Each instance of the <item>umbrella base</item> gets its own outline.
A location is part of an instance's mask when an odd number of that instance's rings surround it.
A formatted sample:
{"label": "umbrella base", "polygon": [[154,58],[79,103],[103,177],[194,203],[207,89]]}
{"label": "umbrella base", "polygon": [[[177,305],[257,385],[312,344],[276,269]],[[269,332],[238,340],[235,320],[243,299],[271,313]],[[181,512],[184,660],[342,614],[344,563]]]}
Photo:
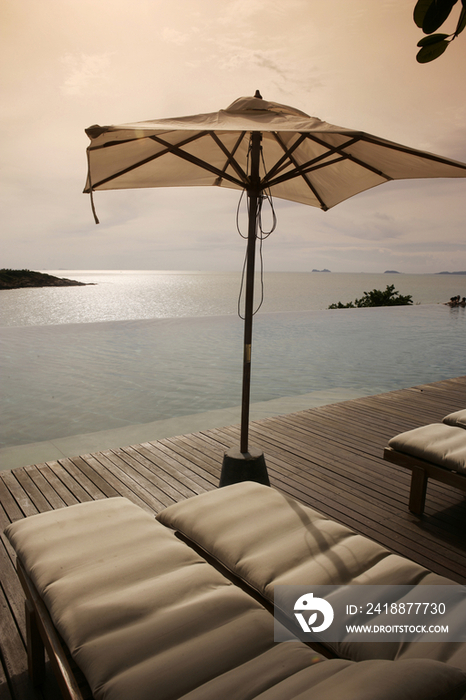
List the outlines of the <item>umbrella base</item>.
{"label": "umbrella base", "polygon": [[245,481],[253,481],[265,485],[270,486],[264,455],[260,450],[251,447],[248,453],[241,453],[239,449],[231,448],[224,455],[219,486],[221,487]]}

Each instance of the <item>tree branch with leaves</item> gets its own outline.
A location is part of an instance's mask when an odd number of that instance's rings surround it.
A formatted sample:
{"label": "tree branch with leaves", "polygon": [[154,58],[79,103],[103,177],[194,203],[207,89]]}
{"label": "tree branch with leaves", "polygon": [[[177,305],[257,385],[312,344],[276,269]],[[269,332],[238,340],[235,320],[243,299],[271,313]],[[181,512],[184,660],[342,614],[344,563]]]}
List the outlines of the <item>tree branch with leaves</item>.
{"label": "tree branch with leaves", "polygon": [[461,0],[461,8],[459,17],[455,31],[451,34],[439,33],[435,33],[448,18],[454,6],[457,4],[458,0],[418,0],[414,10],[414,22],[425,34],[429,35],[419,41],[417,45],[420,49],[416,57],[418,63],[426,63],[434,60],[444,53],[448,46],[466,27],[466,0]]}

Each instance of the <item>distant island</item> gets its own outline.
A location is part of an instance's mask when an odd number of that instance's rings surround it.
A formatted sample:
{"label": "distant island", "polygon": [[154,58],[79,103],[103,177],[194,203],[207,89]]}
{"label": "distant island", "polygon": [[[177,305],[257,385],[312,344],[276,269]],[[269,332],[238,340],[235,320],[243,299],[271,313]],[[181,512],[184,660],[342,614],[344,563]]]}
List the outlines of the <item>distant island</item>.
{"label": "distant island", "polygon": [[399,271],[393,270],[388,270],[384,271],[384,274],[400,274]]}
{"label": "distant island", "polygon": [[86,286],[86,283],[76,281],[57,277],[44,273],[32,271],[25,269],[22,270],[0,269],[0,289],[12,289],[32,287],[50,287],[73,286]]}
{"label": "distant island", "polygon": [[466,275],[466,271],[457,271],[455,272],[443,271],[435,274],[444,275]]}
{"label": "distant island", "polygon": [[320,272],[328,273],[332,272],[330,270],[326,269],[321,270],[313,269],[312,272],[317,272],[321,273]]}

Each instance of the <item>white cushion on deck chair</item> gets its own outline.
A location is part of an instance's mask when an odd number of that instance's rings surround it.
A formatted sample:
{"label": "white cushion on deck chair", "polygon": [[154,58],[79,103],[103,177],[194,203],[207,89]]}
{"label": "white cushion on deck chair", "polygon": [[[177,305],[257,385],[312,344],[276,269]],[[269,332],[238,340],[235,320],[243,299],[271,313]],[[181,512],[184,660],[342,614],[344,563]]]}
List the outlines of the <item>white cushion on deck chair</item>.
{"label": "white cushion on deck chair", "polygon": [[454,426],[459,427],[466,428],[466,408],[449,414],[443,418],[443,423]]}
{"label": "white cushion on deck chair", "polygon": [[417,428],[400,434],[392,438],[388,443],[391,448],[397,451],[429,462],[440,467],[461,473],[466,473],[466,430],[441,423],[436,423]]}
{"label": "white cushion on deck chair", "polygon": [[20,559],[46,605],[55,625],[87,679],[96,700],[160,700],[177,698],[198,690],[201,698],[237,697],[236,693],[246,685],[252,689],[252,697],[324,658],[300,642],[274,644],[273,616],[251,597],[230,582],[152,516],[124,498],[112,498],[73,506],[26,518],[11,525],[6,532]]}
{"label": "white cushion on deck chair", "polygon": [[159,521],[179,532],[272,602],[274,585],[338,585],[358,583],[365,584],[414,584],[427,577],[432,585],[439,579],[419,565],[392,553],[383,546],[291,498],[275,489],[252,482],[245,482],[218,489],[167,507],[156,516]]}
{"label": "white cushion on deck chair", "polygon": [[[453,582],[401,556],[394,554],[381,545],[307,507],[273,488],[250,482],[246,482],[222,488],[170,506],[158,514],[157,519],[174,528],[270,601],[273,601],[275,585],[305,586],[310,585],[447,585]],[[349,643],[342,641],[325,645],[339,656],[356,661],[368,659],[395,659],[409,652],[413,656],[423,657],[424,643],[408,645],[401,642],[376,643]],[[466,645],[436,644],[428,651],[431,658],[449,662],[466,670]]]}
{"label": "white cushion on deck chair", "polygon": [[374,660],[357,664],[341,659],[326,660],[301,642],[273,643],[273,618],[262,606],[230,582],[149,515],[125,499],[115,498],[68,507],[17,521],[5,531],[46,604],[57,627],[89,681],[95,700],[219,700],[340,700],[409,700],[413,698],[456,700],[466,691],[466,675],[454,667],[424,658],[398,662]]}

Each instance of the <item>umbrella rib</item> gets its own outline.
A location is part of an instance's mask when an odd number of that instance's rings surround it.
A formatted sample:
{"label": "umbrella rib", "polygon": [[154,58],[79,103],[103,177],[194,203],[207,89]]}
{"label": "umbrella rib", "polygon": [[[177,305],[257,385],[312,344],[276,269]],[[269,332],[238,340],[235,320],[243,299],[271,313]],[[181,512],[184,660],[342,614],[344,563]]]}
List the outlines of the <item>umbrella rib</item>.
{"label": "umbrella rib", "polygon": [[[166,147],[167,151],[178,157],[191,163],[203,169],[216,175],[221,179],[225,179],[234,184],[244,187],[244,182],[224,172],[215,166],[191,154],[184,151],[177,145],[173,145],[152,134],[151,138]],[[207,131],[202,133],[202,137],[209,134],[212,132]]]}
{"label": "umbrella rib", "polygon": [[[294,142],[292,146],[286,149],[286,146],[283,143],[279,142],[280,146],[286,150],[284,154],[275,164],[266,175],[267,180],[271,179],[275,174],[283,169],[283,168],[288,166],[287,160],[289,160],[290,156],[301,144],[307,137],[306,133],[301,133],[298,139]],[[276,132],[273,133],[276,139]]]}
{"label": "umbrella rib", "polygon": [[343,155],[339,155],[335,154],[333,161],[316,163],[313,160],[311,164],[306,164],[302,166],[296,165],[294,170],[289,171],[269,182],[265,185],[270,188],[294,178],[298,175],[302,176],[305,180],[307,184],[310,184],[308,180],[304,176],[310,173],[329,166],[343,161],[348,158]]}
{"label": "umbrella rib", "polygon": [[[329,147],[327,143],[314,135],[308,134],[309,139],[328,149],[327,153],[321,157],[326,157],[331,154],[339,154],[344,159],[348,159],[360,166],[378,175],[388,181],[393,180],[393,178],[380,170],[362,161],[351,154],[347,153],[344,149],[354,145],[363,139],[362,134],[352,138],[342,145]],[[302,167],[307,168],[308,164],[306,162]]]}
{"label": "umbrella rib", "polygon": [[[466,165],[460,162],[453,162],[449,159],[426,152],[424,152],[405,146],[387,141],[382,141],[372,137],[368,134],[362,133],[357,137],[343,145],[334,149],[336,152],[341,153],[344,157],[369,170],[389,181],[395,179],[376,168],[360,160],[356,157],[347,153],[343,150],[358,141],[365,141],[366,143],[404,153],[435,162],[447,165],[452,165],[466,171]],[[326,146],[325,142],[312,135],[308,136],[321,145]]]}
{"label": "umbrella rib", "polygon": [[443,164],[457,167],[463,170],[466,170],[466,164],[455,161],[453,162],[449,159],[426,152],[424,152],[404,146],[384,141],[381,143],[376,139],[370,137],[370,135],[363,135],[362,139],[369,143],[387,148],[412,155]]}
{"label": "umbrella rib", "polygon": [[[361,134],[352,138],[344,144],[335,147],[331,147],[331,152],[340,154],[344,159],[348,159],[360,166],[378,175],[388,181],[394,180],[393,178],[382,171],[360,160],[356,157],[346,152],[344,149],[349,147],[362,140],[369,141]],[[325,141],[322,140],[313,135],[308,134],[308,138],[325,147],[329,148]],[[375,140],[373,143],[377,143]]]}
{"label": "umbrella rib", "polygon": [[[93,145],[91,144],[88,148],[88,150],[93,151],[104,149],[111,147],[116,147],[120,145],[125,145],[132,142],[141,141],[145,139],[152,139],[154,134],[147,134],[142,136],[112,141],[108,141],[100,145]],[[180,141],[179,146],[183,146],[204,136],[205,132],[201,132],[197,131],[197,132],[193,134],[181,142]],[[156,157],[163,154],[156,154],[155,158]],[[167,131],[162,133],[168,133]]]}
{"label": "umbrella rib", "polygon": [[[215,132],[209,132],[210,135],[215,142],[222,151],[226,155],[227,159],[222,169],[222,173],[226,173],[228,166],[231,165],[242,179],[244,184],[248,183],[249,179],[247,174],[241,167],[234,157],[236,152],[244,138],[246,133],[244,130],[240,135],[231,151],[228,150]],[[223,179],[223,176],[219,177]]]}
{"label": "umbrella rib", "polygon": [[[294,177],[299,173],[316,198],[319,202],[321,207],[324,211],[328,211],[328,207],[314,186],[307,177],[305,172],[303,172],[301,167],[296,161],[290,152],[288,156],[290,162],[292,163],[295,169],[292,173],[288,173],[275,181],[267,183],[268,188],[279,182],[285,181]],[[273,132],[274,137],[286,154],[288,150],[279,136],[277,132]]]}
{"label": "umbrella rib", "polygon": [[[311,171],[342,160],[348,157],[348,155],[340,153],[337,148],[327,146],[327,151],[309,161],[299,165],[295,161],[290,159],[290,161],[296,169],[293,171],[289,171],[271,182],[274,184],[296,176],[296,173],[300,171],[306,173]],[[265,181],[269,181],[272,174],[278,170],[282,171],[289,166],[289,163],[283,163],[283,158],[279,159],[282,163],[279,169],[275,167],[270,170],[265,179]],[[322,163],[320,162],[332,155],[340,156],[333,160]],[[278,140],[283,149],[287,147],[280,142],[276,133],[274,135]],[[308,134],[303,134],[303,138],[308,138]]]}
{"label": "umbrella rib", "polygon": [[[393,178],[380,170],[364,162],[352,155],[345,152],[344,149],[362,139],[362,137],[354,138],[342,145],[337,147],[330,147],[323,141],[310,134],[306,134],[306,137],[324,147],[327,148],[327,152],[321,155],[316,158],[301,165],[297,164],[294,159],[290,159],[295,169],[286,173],[267,184],[271,187],[294,178],[298,174],[302,176],[307,184],[311,183],[305,176],[309,173],[322,168],[348,159],[363,168],[370,171],[388,181],[393,180]],[[318,162],[332,155],[339,156],[335,159],[326,163]],[[277,140],[284,149],[286,147],[280,141],[275,133]]]}
{"label": "umbrella rib", "polygon": [[[164,150],[152,155],[105,178],[93,184],[92,189],[97,189],[103,185],[122,176],[167,154],[171,153],[192,163],[205,170],[208,170],[214,174],[235,184],[243,187],[244,183],[227,174],[222,172],[213,166],[181,150],[181,147],[205,136],[207,132],[201,132],[184,140],[175,146],[154,135],[146,137],[164,146]],[[113,142],[97,148],[104,148],[113,145],[118,145],[124,142]],[[89,148],[90,151],[98,149]]]}
{"label": "umbrella rib", "polygon": [[[163,151],[161,151],[119,171],[93,184],[92,189],[96,189],[101,186],[146,164],[164,155],[168,152],[168,148]],[[103,148],[107,148],[129,143],[136,141],[141,139],[128,139],[124,141],[119,141],[109,142],[100,146],[95,147],[89,146],[86,152],[90,153],[95,150],[99,150]],[[201,133],[197,133],[180,143],[180,147],[200,138],[205,134]],[[151,136],[146,136],[145,138],[154,138]]]}

